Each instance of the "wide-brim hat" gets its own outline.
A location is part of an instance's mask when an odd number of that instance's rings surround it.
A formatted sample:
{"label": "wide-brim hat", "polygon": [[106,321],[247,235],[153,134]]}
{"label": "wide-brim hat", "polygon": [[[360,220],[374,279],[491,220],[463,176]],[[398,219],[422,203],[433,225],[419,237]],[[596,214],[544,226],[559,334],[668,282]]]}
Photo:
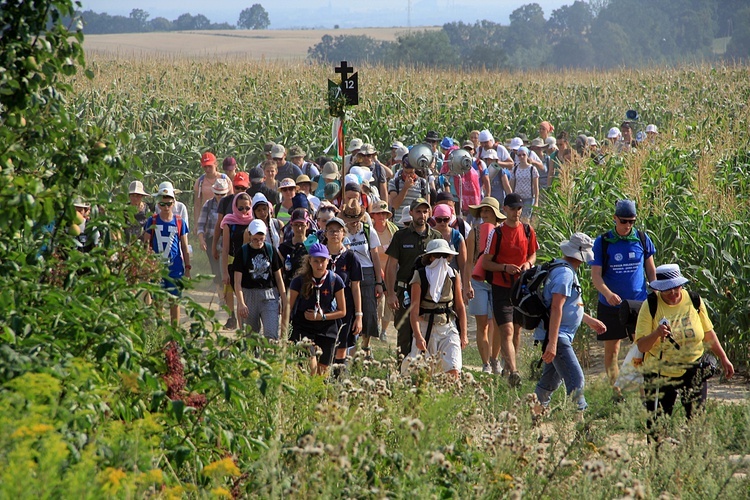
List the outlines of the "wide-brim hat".
{"label": "wide-brim hat", "polygon": [[447,241],[441,238],[432,240],[427,244],[425,253],[423,255],[437,254],[458,255],[458,252],[451,249]]}
{"label": "wide-brim hat", "polygon": [[570,239],[564,241],[560,243],[560,247],[563,254],[567,257],[573,258],[587,263],[593,261],[594,257],[593,250],[593,241],[589,236],[584,233],[576,232],[571,235]]}
{"label": "wide-brim hat", "polygon": [[498,220],[504,220],[508,217],[501,211],[499,203],[496,198],[490,197],[486,197],[481,200],[480,205],[470,205],[469,207],[471,216],[475,218],[480,218],[481,208],[486,207],[491,208],[495,215]]}
{"label": "wide-brim hat", "polygon": [[308,175],[302,174],[296,178],[296,185],[299,185],[303,183],[310,183],[311,185],[311,190],[313,191],[317,188],[318,184],[318,183],[310,179]]}
{"label": "wide-brim hat", "polygon": [[354,199],[350,199],[346,206],[341,208],[340,217],[346,222],[356,222],[360,221],[364,217],[366,212],[363,206]]}
{"label": "wide-brim hat", "polygon": [[386,213],[390,216],[394,215],[389,211],[388,206],[388,202],[380,200],[374,207],[371,208],[370,213],[371,215],[381,213]]}
{"label": "wide-brim hat", "polygon": [[413,219],[410,213],[410,206],[407,206],[403,207],[402,212],[401,223],[404,224],[411,223]]}
{"label": "wide-brim hat", "polygon": [[665,264],[656,268],[656,279],[650,282],[650,287],[658,291],[665,291],[685,284],[690,281],[682,275],[679,265],[675,264]]}
{"label": "wide-brim hat", "polygon": [[143,182],[135,180],[137,181],[132,181],[129,185],[129,194],[137,194],[145,196],[150,196],[145,191],[142,183]]}

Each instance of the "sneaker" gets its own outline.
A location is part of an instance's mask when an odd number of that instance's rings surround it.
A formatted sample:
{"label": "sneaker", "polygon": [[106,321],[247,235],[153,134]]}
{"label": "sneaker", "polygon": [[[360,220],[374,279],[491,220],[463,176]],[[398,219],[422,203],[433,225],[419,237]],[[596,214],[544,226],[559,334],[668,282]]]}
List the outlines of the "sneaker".
{"label": "sneaker", "polygon": [[373,360],[372,351],[370,347],[363,347],[362,350],[364,354],[364,359],[367,360]]}
{"label": "sneaker", "polygon": [[493,373],[493,371],[489,363],[485,363],[482,367],[482,372],[485,373],[489,374]]}
{"label": "sneaker", "polygon": [[382,342],[386,342],[388,341],[387,336],[386,330],[382,330],[380,335],[380,339]]}
{"label": "sneaker", "polygon": [[508,382],[511,388],[516,388],[520,386],[522,381],[522,379],[519,372],[513,372],[509,375],[508,380]]}
{"label": "sneaker", "polygon": [[237,322],[235,317],[231,316],[227,321],[224,326],[224,329],[231,330],[233,330],[237,328]]}
{"label": "sneaker", "polygon": [[504,364],[501,359],[498,363],[498,359],[492,358],[490,358],[491,373],[495,375],[499,375],[502,376],[503,369],[502,366]]}

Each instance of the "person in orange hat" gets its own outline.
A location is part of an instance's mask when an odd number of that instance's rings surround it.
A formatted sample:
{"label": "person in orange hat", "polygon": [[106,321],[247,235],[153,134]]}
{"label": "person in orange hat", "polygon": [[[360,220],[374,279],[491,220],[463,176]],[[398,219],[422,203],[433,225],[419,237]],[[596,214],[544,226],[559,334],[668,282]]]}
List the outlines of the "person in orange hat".
{"label": "person in orange hat", "polygon": [[229,195],[234,193],[231,184],[232,179],[225,174],[217,172],[217,160],[215,155],[210,152],[205,152],[201,157],[201,165],[203,169],[203,174],[199,176],[194,185],[194,204],[193,211],[194,213],[193,220],[198,220],[204,203],[214,197],[214,193],[212,188],[215,182],[219,178],[226,179],[230,186]]}

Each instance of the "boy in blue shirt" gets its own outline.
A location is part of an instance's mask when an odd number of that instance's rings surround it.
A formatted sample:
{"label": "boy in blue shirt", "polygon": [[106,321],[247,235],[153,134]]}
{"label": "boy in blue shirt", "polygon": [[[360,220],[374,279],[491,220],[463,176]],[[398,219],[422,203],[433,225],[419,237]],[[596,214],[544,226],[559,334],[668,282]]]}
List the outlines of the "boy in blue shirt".
{"label": "boy in blue shirt", "polygon": [[[161,256],[169,270],[168,278],[163,279],[162,287],[175,297],[180,297],[181,280],[184,275],[189,278],[191,269],[187,235],[189,231],[188,225],[180,216],[173,214],[173,206],[175,202],[175,194],[173,188],[169,186],[164,186],[153,196],[159,200],[157,204],[158,213],[149,218],[144,225],[145,241],[153,251]],[[170,306],[170,318],[174,325],[179,325],[179,304],[174,300]]]}

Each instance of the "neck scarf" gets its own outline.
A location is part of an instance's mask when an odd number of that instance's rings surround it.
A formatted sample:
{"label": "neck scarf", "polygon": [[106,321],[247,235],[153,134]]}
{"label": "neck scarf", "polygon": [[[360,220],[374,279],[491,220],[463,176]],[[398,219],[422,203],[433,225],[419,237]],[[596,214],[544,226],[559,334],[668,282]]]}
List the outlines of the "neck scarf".
{"label": "neck scarf", "polygon": [[442,294],[442,292],[446,277],[450,277],[451,278],[455,276],[454,270],[450,266],[446,258],[440,258],[435,260],[426,267],[426,275],[429,286],[428,296],[435,302],[438,303]]}
{"label": "neck scarf", "polygon": [[628,234],[629,235],[622,236],[617,233],[616,229],[611,230],[604,239],[609,243],[615,243],[618,241],[640,241],[635,228],[632,228]]}
{"label": "neck scarf", "polygon": [[327,269],[324,274],[320,280],[316,279],[313,275],[312,282],[315,293],[316,302],[314,307],[314,311],[316,315],[320,314],[321,318],[325,311],[323,309],[320,302],[321,296],[321,289],[326,280],[328,273]]}
{"label": "neck scarf", "polygon": [[239,193],[234,196],[232,203],[232,214],[227,214],[222,220],[221,224],[221,228],[223,228],[227,225],[230,224],[249,225],[253,219],[252,210],[243,213],[237,209],[237,204],[239,196],[243,193]]}

